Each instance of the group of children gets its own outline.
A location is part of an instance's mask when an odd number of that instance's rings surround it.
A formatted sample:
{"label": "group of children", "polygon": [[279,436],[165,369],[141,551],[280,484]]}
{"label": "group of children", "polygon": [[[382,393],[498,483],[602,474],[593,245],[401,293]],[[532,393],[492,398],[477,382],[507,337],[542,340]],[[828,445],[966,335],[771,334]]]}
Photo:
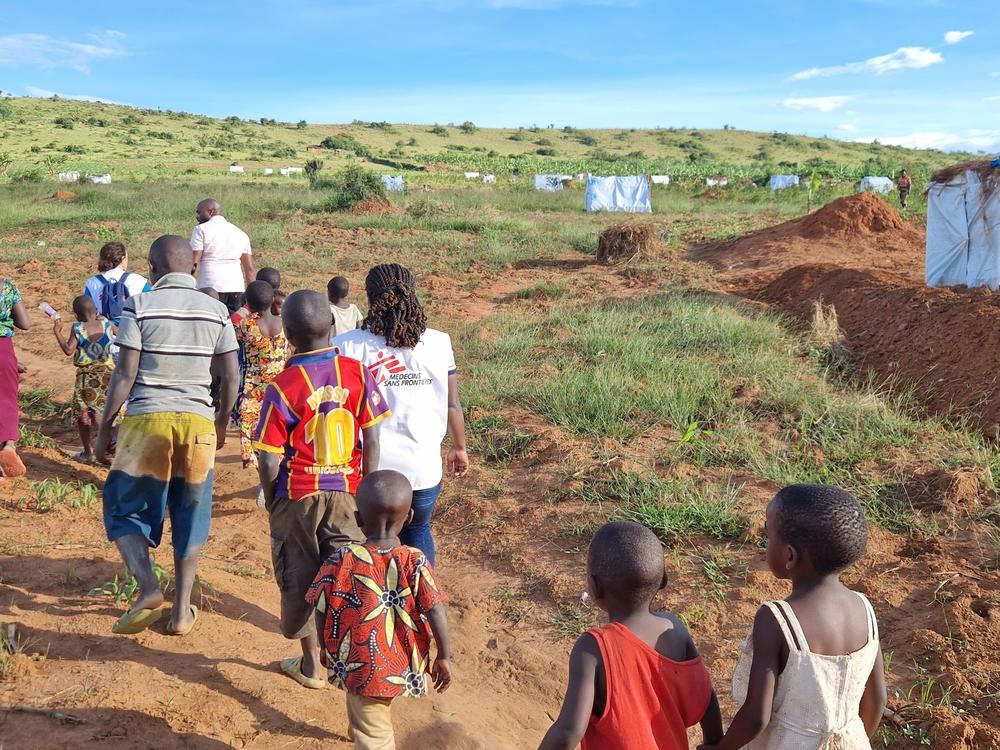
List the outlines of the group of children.
{"label": "group of children", "polygon": [[[340,372],[349,362],[328,345],[334,336],[362,325],[362,315],[348,300],[349,285],[342,276],[330,280],[326,304],[317,292],[294,292],[285,303],[277,270],[261,269],[233,318],[243,359],[242,401],[236,409],[244,467],[259,464],[261,503],[267,505],[274,540],[291,533],[288,513],[344,514],[337,522],[351,540],[321,540],[307,561],[282,558],[289,566],[276,574],[282,591],[282,629],[286,637],[302,639],[303,655],[281,666],[305,687],[323,687],[329,681],[346,690],[350,730],[356,749],[394,748],[390,706],[394,698],[447,690],[453,678],[443,590],[424,552],[401,544],[399,534],[412,515],[412,487],[398,472],[359,469],[378,465],[377,424],[390,413],[362,365],[355,374]],[[741,747],[796,750],[866,750],[880,721],[886,698],[877,623],[869,601],[841,584],[839,575],[864,554],[869,531],[861,507],[847,491],[824,485],[792,485],[780,491],[766,508],[767,563],[774,576],[792,583],[788,599],[763,604],[742,647],[733,680],[734,696],[742,705],[725,733],[718,700],[703,659],[679,616],[652,610],[655,597],[668,585],[662,546],[651,530],[629,521],[609,522],[595,534],[586,559],[589,598],[608,615],[608,625],[583,633],[570,654],[569,681],[562,710],[541,743],[540,750],[647,750],[688,747],[687,728],[700,724],[704,750],[734,750]],[[61,347],[78,368],[75,402],[85,460],[93,457],[93,430],[113,367],[114,323],[101,316],[93,300],[83,295],[72,302],[76,319],[67,338],[58,319],[53,326]],[[357,470],[333,476],[319,470],[338,462]],[[348,519],[339,498],[354,494],[357,511]],[[322,664],[329,679],[316,678],[314,658]],[[354,437],[343,433],[348,411]]]}

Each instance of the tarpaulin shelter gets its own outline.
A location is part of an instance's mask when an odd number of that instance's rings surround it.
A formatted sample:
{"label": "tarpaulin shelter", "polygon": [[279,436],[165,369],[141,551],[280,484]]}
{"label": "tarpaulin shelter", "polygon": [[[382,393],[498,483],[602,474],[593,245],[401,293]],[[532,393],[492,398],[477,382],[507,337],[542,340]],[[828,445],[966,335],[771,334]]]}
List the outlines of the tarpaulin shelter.
{"label": "tarpaulin shelter", "polygon": [[381,175],[381,179],[386,188],[387,191],[392,192],[404,192],[404,180],[403,176],[399,176]]}
{"label": "tarpaulin shelter", "polygon": [[962,285],[973,287],[987,286],[995,292],[1000,286],[1000,159],[964,163],[940,170],[933,175],[927,188],[928,210],[927,217],[925,277],[927,285],[936,287]]}
{"label": "tarpaulin shelter", "polygon": [[770,178],[770,188],[772,192],[798,186],[800,182],[799,175],[772,175]]}
{"label": "tarpaulin shelter", "polygon": [[859,186],[859,192],[872,192],[883,195],[887,194],[893,190],[894,184],[890,178],[878,176],[864,176],[861,180]]}
{"label": "tarpaulin shelter", "polygon": [[670,177],[667,175],[652,175],[651,180],[652,184],[657,185],[670,185]]}
{"label": "tarpaulin shelter", "polygon": [[551,192],[562,191],[564,186],[563,182],[565,178],[560,175],[554,175],[536,174],[533,183],[535,189],[546,192]]}
{"label": "tarpaulin shelter", "polygon": [[643,174],[633,176],[605,177],[592,176],[588,179],[585,197],[585,207],[588,212],[605,211],[640,213],[652,213],[650,198],[650,183]]}

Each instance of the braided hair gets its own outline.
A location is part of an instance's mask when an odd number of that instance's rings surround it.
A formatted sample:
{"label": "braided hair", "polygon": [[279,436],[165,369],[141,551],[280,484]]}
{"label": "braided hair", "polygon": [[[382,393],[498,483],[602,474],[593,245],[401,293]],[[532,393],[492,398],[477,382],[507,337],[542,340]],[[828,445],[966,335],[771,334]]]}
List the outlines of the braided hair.
{"label": "braided hair", "polygon": [[806,552],[817,573],[824,575],[844,570],[863,556],[867,546],[869,531],[863,510],[853,495],[839,487],[820,484],[796,484],[787,486],[776,494],[779,535],[784,542]]}
{"label": "braided hair", "polygon": [[426,316],[416,296],[416,278],[405,266],[393,263],[374,266],[366,277],[365,286],[369,304],[368,313],[363,325],[372,334],[385,336],[388,346],[400,348],[414,348],[427,328]]}

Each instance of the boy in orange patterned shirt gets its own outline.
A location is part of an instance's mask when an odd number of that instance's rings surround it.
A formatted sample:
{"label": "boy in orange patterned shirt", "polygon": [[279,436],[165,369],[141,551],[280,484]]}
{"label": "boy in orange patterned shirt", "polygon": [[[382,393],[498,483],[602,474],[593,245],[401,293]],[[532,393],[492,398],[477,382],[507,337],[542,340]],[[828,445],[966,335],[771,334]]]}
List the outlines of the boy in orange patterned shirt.
{"label": "boy in orange patterned shirt", "polygon": [[[336,551],[321,568],[305,599],[316,608],[317,623],[323,646],[323,663],[328,667],[330,682],[346,690],[350,733],[357,750],[391,750],[395,747],[390,708],[393,699],[399,696],[418,697],[427,694],[429,677],[438,692],[444,692],[451,683],[450,648],[444,604],[445,598],[422,551],[401,545],[397,534],[411,517],[412,489],[407,479],[398,472],[386,470],[367,474],[357,490],[357,521],[366,538],[365,544],[349,544]],[[437,646],[437,656],[429,670],[431,637]]]}

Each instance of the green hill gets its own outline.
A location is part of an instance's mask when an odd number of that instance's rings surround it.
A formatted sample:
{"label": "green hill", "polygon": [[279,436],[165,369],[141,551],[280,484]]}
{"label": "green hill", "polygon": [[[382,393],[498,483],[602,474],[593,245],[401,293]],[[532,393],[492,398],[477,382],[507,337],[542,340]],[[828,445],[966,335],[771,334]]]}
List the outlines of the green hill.
{"label": "green hill", "polygon": [[420,170],[443,176],[469,170],[502,174],[535,172],[664,173],[676,179],[701,177],[717,173],[761,179],[774,172],[806,174],[815,169],[825,176],[846,179],[866,174],[893,174],[907,167],[917,176],[970,156],[777,133],[762,133],[732,129],[696,130],[688,128],[588,130],[569,128],[479,128],[474,125],[413,125],[357,122],[347,125],[319,125],[262,120],[216,119],[191,114],[58,99],[0,98],[0,181],[29,181],[54,177],[59,171],[110,172],[117,178],[145,179],[178,175],[219,176],[234,162],[246,167],[246,177],[262,177],[265,166],[277,172],[281,166],[301,166],[309,159],[322,159],[328,169],[361,159],[392,170]]}

